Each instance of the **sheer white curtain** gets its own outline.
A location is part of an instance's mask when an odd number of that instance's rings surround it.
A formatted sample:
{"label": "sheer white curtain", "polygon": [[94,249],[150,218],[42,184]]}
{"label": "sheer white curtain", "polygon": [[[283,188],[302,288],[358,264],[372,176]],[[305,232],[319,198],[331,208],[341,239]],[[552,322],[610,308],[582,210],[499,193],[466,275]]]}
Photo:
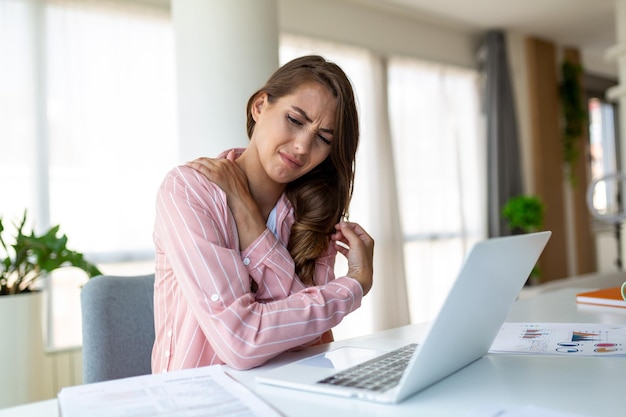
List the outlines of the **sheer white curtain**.
{"label": "sheer white curtain", "polygon": [[[0,214],[8,227],[28,208],[30,222],[39,230],[58,223],[69,238],[68,247],[87,253],[89,259],[98,263],[145,259],[141,272],[150,272],[153,255],[152,237],[154,201],[156,190],[166,171],[177,162],[177,141],[173,34],[168,11],[141,2],[82,0],[0,0]],[[55,347],[80,345],[78,284],[85,279],[84,274],[70,269],[54,273],[48,305],[48,343]],[[108,265],[100,265],[105,273],[134,273],[135,270],[111,270]]]}
{"label": "sheer white curtain", "polygon": [[367,102],[361,114],[362,136],[362,149],[357,166],[360,177],[355,181],[355,192],[358,196],[354,202],[354,213],[364,213],[369,232],[375,238],[374,275],[374,288],[368,296],[371,300],[372,309],[369,313],[372,325],[371,332],[410,324],[409,303],[405,272],[404,243],[398,201],[396,173],[388,112],[387,69],[385,60],[378,56],[370,54],[366,63],[370,69]]}
{"label": "sheer white curtain", "polygon": [[78,247],[85,251],[100,252],[119,250],[127,252],[146,250],[152,257],[152,233],[155,190],[167,169],[176,162],[177,148],[176,110],[172,27],[167,13],[121,3],[63,2],[51,4],[48,14],[48,49],[50,148],[51,219],[62,219],[64,228]]}
{"label": "sheer white curtain", "polygon": [[[431,320],[437,312],[471,244],[486,237],[485,172],[485,140],[478,99],[478,75],[476,71],[399,57],[385,59],[366,50],[294,36],[281,37],[281,63],[305,53],[318,53],[339,64],[352,80],[357,96],[361,127],[361,141],[357,157],[355,193],[350,212],[350,219],[361,223],[375,239],[375,280],[372,292],[364,299],[363,307],[346,318],[335,330],[336,339],[350,337],[405,324]],[[337,274],[346,272],[343,259],[338,256]]]}
{"label": "sheer white curtain", "polygon": [[33,167],[35,163],[35,138],[36,125],[34,53],[33,27],[34,23],[33,10],[27,2],[1,0],[0,5],[0,174],[0,213],[7,228],[19,217],[25,207],[34,207],[33,183],[35,179]]}
{"label": "sheer white curtain", "polygon": [[[33,219],[41,227],[57,223],[70,238],[69,246],[84,252],[101,254],[99,260],[114,258],[124,252],[151,255],[154,193],[166,170],[176,162],[177,149],[173,37],[168,11],[140,5],[136,2],[56,0],[0,0],[0,114],[2,118],[0,125],[0,187],[4,192],[0,216],[13,220],[27,207]],[[43,165],[42,174],[37,176],[38,168]]]}
{"label": "sheer white curtain", "polygon": [[[409,323],[409,316],[402,246],[403,242],[396,200],[394,171],[386,103],[386,81],[384,61],[366,50],[293,36],[285,35],[281,37],[280,55],[281,63],[301,55],[311,53],[319,54],[341,66],[353,83],[359,111],[361,135],[357,159],[354,197],[350,209],[350,220],[360,223],[375,239],[374,288],[364,300],[361,308],[346,318],[334,331],[336,339],[356,336]],[[343,257],[337,256],[337,274],[345,274],[347,267]]]}
{"label": "sheer white curtain", "polygon": [[411,316],[412,322],[421,322],[434,317],[459,269],[467,251],[475,241],[484,239],[486,235],[486,214],[485,146],[484,131],[480,115],[477,71],[463,69],[406,58],[389,59],[389,107],[397,173],[399,202],[405,242],[405,252]]}

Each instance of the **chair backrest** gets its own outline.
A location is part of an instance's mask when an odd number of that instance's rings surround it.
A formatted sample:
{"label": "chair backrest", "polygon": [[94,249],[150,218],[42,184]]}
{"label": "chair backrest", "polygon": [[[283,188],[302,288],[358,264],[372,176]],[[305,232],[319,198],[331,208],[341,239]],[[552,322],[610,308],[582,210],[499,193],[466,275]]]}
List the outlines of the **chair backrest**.
{"label": "chair backrest", "polygon": [[155,337],[154,326],[154,306],[153,302],[154,284],[154,274],[139,276],[99,276],[91,278],[83,287],[81,292],[82,325],[83,345],[82,352],[83,374],[83,384],[151,373],[151,354]]}

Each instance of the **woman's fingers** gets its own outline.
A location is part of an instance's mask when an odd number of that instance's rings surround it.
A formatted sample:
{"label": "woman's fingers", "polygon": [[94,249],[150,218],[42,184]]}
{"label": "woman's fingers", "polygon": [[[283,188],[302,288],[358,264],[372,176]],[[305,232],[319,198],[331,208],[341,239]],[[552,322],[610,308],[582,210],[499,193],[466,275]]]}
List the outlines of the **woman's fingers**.
{"label": "woman's fingers", "polygon": [[338,252],[342,253],[347,258],[348,264],[348,271],[347,275],[357,280],[361,285],[365,294],[371,289],[373,276],[373,257],[374,241],[368,233],[359,225],[355,223],[341,223],[335,227],[339,230],[330,237],[334,241]]}
{"label": "woman's fingers", "polygon": [[186,165],[202,174],[208,179],[216,184],[230,197],[234,195],[248,189],[247,179],[244,173],[235,162],[235,151],[230,151],[225,158],[218,159],[202,157],[186,163]]}

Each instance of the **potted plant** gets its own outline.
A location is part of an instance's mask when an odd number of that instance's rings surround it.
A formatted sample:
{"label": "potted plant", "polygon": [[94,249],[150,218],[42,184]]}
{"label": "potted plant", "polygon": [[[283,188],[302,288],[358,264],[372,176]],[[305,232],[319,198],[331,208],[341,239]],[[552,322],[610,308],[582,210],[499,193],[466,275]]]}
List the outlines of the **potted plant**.
{"label": "potted plant", "polygon": [[[542,230],[543,226],[544,214],[545,208],[543,203],[539,197],[528,195],[521,195],[510,198],[502,208],[502,215],[508,222],[510,230],[514,234],[529,233]],[[540,276],[539,268],[536,265],[531,272],[527,285],[532,284],[539,280]]]}
{"label": "potted plant", "polygon": [[2,235],[4,226],[0,217],[0,245],[3,252],[0,265],[0,296],[11,295],[33,291],[40,277],[62,267],[71,266],[79,268],[86,272],[90,277],[101,274],[97,267],[85,260],[82,253],[67,249],[67,235],[57,236],[60,226],[52,226],[45,234],[38,235],[31,231],[29,235],[24,232],[27,216],[26,210],[20,223],[15,225],[16,233],[13,244],[7,244]]}
{"label": "potted plant", "polygon": [[502,211],[502,215],[508,222],[512,233],[528,233],[541,230],[543,226],[544,210],[544,204],[537,196],[520,195],[509,199],[503,207]]}
{"label": "potted plant", "polygon": [[3,384],[0,390],[0,408],[16,405],[27,402],[42,400],[41,374],[45,355],[43,334],[44,328],[42,321],[42,297],[39,284],[43,276],[63,267],[70,266],[82,269],[90,277],[101,274],[97,267],[85,260],[81,253],[67,248],[67,235],[58,236],[59,226],[52,227],[44,233],[26,232],[27,213],[25,211],[20,223],[14,223],[15,233],[9,236],[0,217],[0,333],[3,341],[0,345],[0,374],[5,381],[20,380],[19,384]]}

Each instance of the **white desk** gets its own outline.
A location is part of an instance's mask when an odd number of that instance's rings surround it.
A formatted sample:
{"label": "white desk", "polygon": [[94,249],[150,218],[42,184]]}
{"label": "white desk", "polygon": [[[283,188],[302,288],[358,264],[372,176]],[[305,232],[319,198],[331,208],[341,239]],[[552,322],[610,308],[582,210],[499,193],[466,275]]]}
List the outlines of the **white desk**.
{"label": "white desk", "polygon": [[[478,406],[485,404],[533,405],[585,415],[589,417],[623,417],[626,413],[626,358],[553,357],[539,356],[489,355],[398,405],[379,405],[361,401],[307,393],[256,384],[253,379],[256,374],[302,355],[290,353],[282,355],[263,367],[243,372],[232,372],[234,376],[287,416],[306,416],[324,417],[353,415],[366,416],[448,416],[463,417]],[[626,309],[610,308],[589,308],[576,305],[573,297],[582,288],[565,288],[516,302],[507,321],[626,323]],[[56,399],[0,410],[0,417],[57,417],[58,413]],[[418,342],[425,326],[412,325],[382,332],[389,338]],[[333,345],[347,344],[347,340],[333,343]]]}

